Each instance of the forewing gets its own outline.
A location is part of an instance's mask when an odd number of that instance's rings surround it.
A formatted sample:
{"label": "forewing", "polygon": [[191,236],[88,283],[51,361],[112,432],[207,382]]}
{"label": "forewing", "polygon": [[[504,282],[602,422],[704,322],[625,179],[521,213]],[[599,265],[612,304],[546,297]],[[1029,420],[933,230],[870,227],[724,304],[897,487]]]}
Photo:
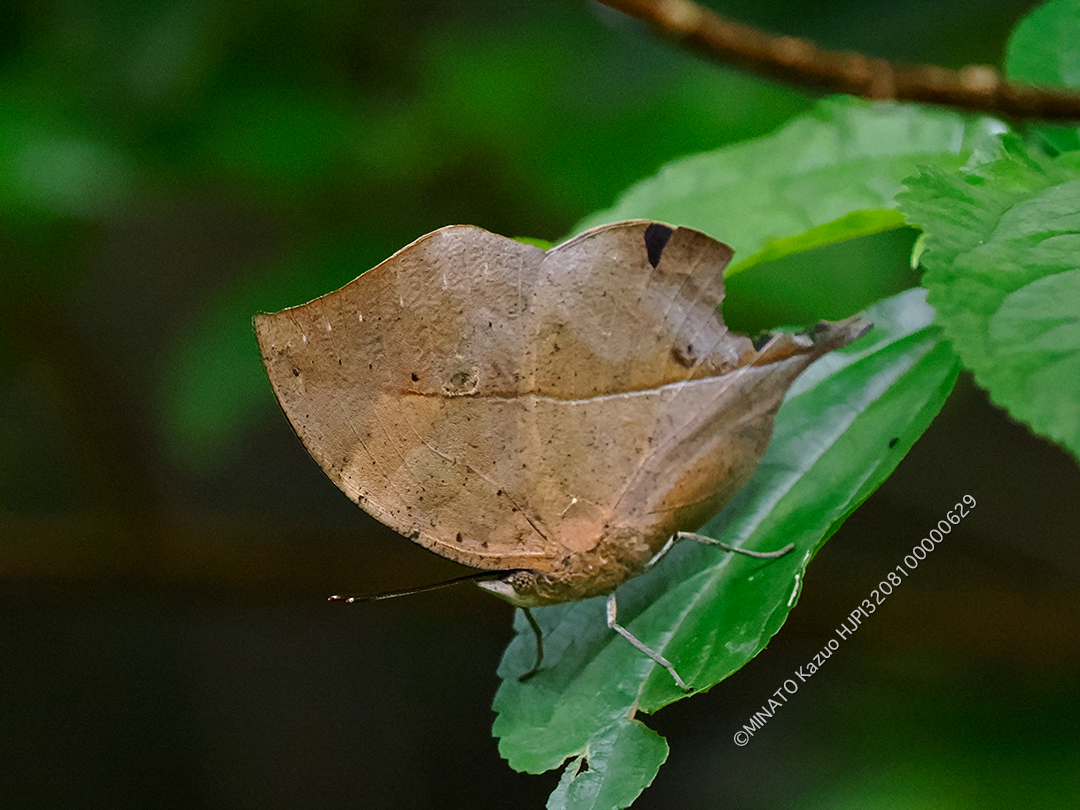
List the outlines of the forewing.
{"label": "forewing", "polygon": [[342,288],[305,305],[255,318],[256,329],[265,365],[281,405],[312,456],[347,495],[388,526],[449,559],[482,568],[549,567],[552,554],[545,538],[530,521],[518,458],[525,311],[544,251],[470,226],[453,226],[428,234]]}

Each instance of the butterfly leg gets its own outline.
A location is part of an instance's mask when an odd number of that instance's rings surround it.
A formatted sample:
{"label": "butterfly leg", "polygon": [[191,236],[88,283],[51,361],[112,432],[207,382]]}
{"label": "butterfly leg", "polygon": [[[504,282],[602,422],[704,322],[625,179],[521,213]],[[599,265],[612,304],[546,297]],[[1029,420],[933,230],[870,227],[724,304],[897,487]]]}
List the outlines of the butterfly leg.
{"label": "butterfly leg", "polygon": [[[794,549],[794,544],[789,544],[776,552],[757,552],[738,548],[706,536],[688,532],[677,532],[665,544],[646,564],[644,570],[649,570],[662,559],[678,540],[690,539],[717,546],[727,551],[757,558],[776,558],[786,555]],[[614,630],[633,645],[637,649],[666,669],[680,688],[688,693],[694,691],[682,679],[668,660],[644,644],[623,627],[617,623],[617,606],[616,597],[613,592],[607,599],[607,626]]]}
{"label": "butterfly leg", "polygon": [[668,539],[665,544],[645,565],[642,571],[644,573],[652,568],[668,553],[678,539],[678,535],[674,535]]}
{"label": "butterfly leg", "polygon": [[717,546],[729,552],[737,553],[752,557],[772,559],[781,557],[791,552],[794,548],[794,544],[790,543],[777,551],[771,552],[757,552],[735,547],[728,544],[700,534],[679,531],[673,539],[677,540],[690,539],[711,545]]}
{"label": "butterfly leg", "polygon": [[606,608],[608,627],[615,631],[628,641],[638,650],[666,669],[679,687],[686,692],[690,692],[694,690],[684,682],[673,666],[667,659],[644,644],[616,621],[617,609],[616,597],[613,592],[608,598]]}
{"label": "butterfly leg", "polygon": [[536,658],[533,666],[527,671],[518,677],[519,682],[525,682],[540,670],[543,659],[542,630],[528,608],[522,608],[523,612],[535,635],[536,641]]}

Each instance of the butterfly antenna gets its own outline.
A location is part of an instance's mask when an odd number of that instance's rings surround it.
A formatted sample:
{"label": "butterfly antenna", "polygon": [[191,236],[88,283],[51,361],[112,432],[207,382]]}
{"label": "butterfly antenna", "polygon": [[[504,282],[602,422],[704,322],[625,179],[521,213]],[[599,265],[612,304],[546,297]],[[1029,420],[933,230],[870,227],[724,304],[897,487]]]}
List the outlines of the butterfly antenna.
{"label": "butterfly antenna", "polygon": [[453,586],[465,582],[471,582],[484,581],[503,578],[507,575],[508,571],[480,571],[436,583],[374,594],[353,596],[335,595],[328,597],[328,601],[340,601],[348,603],[354,603],[369,602],[433,591]]}

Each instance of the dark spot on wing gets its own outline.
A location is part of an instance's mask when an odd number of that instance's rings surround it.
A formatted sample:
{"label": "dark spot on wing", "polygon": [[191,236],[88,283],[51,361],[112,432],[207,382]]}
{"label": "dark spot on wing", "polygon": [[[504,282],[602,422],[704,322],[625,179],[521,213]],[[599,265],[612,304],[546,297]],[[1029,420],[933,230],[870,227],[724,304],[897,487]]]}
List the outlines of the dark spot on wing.
{"label": "dark spot on wing", "polygon": [[893,437],[893,438],[889,440],[888,445],[890,449],[896,446],[899,441],[899,437]]}
{"label": "dark spot on wing", "polygon": [[644,239],[649,262],[653,268],[657,267],[660,261],[662,253],[673,233],[672,229],[663,224],[652,223],[645,230]]}
{"label": "dark spot on wing", "polygon": [[672,348],[671,353],[674,360],[681,365],[687,368],[692,368],[697,361],[697,357],[691,344],[686,344],[685,347],[681,346],[676,346]]}

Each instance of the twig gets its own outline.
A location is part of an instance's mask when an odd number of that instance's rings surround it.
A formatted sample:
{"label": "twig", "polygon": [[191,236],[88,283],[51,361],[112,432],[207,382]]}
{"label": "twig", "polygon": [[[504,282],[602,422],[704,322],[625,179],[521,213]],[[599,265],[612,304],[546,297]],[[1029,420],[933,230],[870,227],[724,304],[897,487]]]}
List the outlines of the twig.
{"label": "twig", "polygon": [[752,27],[727,20],[688,0],[599,0],[603,4],[647,22],[667,36],[714,59],[780,80],[829,92],[839,92],[877,100],[916,101],[943,105],[1015,119],[1080,120],[1080,94],[1008,82],[991,66],[971,66],[958,71],[931,65],[905,66],[851,52],[826,51],[805,40],[767,34]]}

